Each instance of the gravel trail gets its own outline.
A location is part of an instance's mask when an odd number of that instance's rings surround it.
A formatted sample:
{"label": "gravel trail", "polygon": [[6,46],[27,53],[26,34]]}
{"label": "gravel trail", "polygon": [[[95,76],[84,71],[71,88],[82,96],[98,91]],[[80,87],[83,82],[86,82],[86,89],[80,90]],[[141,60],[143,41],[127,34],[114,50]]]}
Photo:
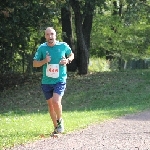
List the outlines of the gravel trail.
{"label": "gravel trail", "polygon": [[62,136],[58,138],[48,138],[39,140],[35,142],[11,148],[11,150],[150,150],[150,111],[146,111],[138,113],[130,115],[129,115],[98,124],[87,127],[89,128],[84,129],[68,134]]}

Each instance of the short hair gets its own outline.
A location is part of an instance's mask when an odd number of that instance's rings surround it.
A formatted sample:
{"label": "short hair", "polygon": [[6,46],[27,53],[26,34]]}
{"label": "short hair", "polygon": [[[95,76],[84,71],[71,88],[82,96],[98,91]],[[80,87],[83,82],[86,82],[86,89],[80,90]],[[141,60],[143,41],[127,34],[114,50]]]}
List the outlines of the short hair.
{"label": "short hair", "polygon": [[55,33],[56,36],[56,32],[54,28],[52,27],[47,27],[45,31],[46,32],[48,30],[53,30]]}

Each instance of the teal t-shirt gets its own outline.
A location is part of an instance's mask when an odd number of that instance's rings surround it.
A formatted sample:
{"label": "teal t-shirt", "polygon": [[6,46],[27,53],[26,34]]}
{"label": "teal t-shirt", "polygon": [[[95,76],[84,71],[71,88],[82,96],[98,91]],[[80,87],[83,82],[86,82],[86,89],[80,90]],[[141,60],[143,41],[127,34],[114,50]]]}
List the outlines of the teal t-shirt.
{"label": "teal t-shirt", "polygon": [[50,77],[46,75],[47,64],[44,64],[43,67],[43,71],[42,84],[55,84],[59,82],[66,82],[67,76],[67,70],[66,65],[59,64],[59,63],[63,56],[64,57],[68,56],[72,53],[71,49],[67,43],[63,42],[59,42],[57,41],[55,45],[52,47],[48,46],[46,41],[45,43],[44,43],[39,46],[36,53],[35,54],[34,60],[40,61],[41,60],[45,59],[48,52],[49,56],[50,54],[51,60],[48,64],[55,66],[54,65],[54,64],[58,66],[58,69],[52,68],[51,69],[52,72],[57,72],[59,74],[58,77],[52,78],[54,77]]}

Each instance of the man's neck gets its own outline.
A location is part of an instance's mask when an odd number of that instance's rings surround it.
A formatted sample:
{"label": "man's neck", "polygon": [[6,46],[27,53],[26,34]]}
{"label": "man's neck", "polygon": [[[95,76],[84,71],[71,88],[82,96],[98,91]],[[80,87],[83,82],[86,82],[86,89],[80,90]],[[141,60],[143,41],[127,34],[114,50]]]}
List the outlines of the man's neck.
{"label": "man's neck", "polygon": [[56,43],[56,41],[52,42],[47,42],[47,45],[51,47],[53,47]]}

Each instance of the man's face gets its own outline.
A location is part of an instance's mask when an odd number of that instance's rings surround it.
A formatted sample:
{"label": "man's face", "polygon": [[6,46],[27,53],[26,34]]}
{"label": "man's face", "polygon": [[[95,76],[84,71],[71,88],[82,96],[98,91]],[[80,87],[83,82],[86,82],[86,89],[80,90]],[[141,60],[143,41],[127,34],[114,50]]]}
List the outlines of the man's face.
{"label": "man's face", "polygon": [[50,28],[46,29],[45,34],[46,42],[47,40],[48,44],[54,44],[56,39],[56,33],[54,29],[48,29]]}

